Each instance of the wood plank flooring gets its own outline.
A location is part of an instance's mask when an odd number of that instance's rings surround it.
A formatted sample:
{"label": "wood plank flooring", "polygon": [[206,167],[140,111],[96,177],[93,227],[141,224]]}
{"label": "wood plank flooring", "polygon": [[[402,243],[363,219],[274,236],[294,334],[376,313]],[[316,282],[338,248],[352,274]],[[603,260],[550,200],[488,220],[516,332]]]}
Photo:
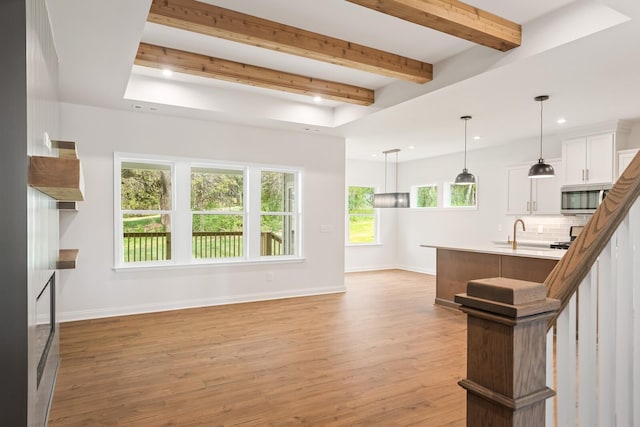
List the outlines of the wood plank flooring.
{"label": "wood plank flooring", "polygon": [[172,426],[176,425],[275,426],[300,425],[327,426],[462,426],[465,421],[465,392],[456,384],[466,373],[466,316],[456,311],[434,306],[435,277],[406,271],[389,271],[346,274],[347,293],[184,310],[68,323],[61,325],[62,359],[48,426]]}

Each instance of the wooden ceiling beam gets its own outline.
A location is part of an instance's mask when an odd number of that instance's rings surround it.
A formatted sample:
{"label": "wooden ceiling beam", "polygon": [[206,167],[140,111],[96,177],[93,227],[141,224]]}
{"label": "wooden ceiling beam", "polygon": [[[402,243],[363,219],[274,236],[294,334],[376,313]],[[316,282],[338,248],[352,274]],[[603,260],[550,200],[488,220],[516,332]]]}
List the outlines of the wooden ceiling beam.
{"label": "wooden ceiling beam", "polygon": [[181,29],[287,53],[404,80],[420,83],[424,83],[432,80],[433,68],[431,64],[323,35],[204,3],[193,0],[153,0],[148,17],[148,21]]}
{"label": "wooden ceiling beam", "polygon": [[317,96],[336,101],[367,106],[374,103],[374,91],[366,88],[289,73],[208,56],[144,43],[140,43],[134,64],[161,69],[169,68],[173,71],[210,78],[310,96]]}
{"label": "wooden ceiling beam", "polygon": [[482,45],[502,51],[507,51],[521,45],[521,25],[456,0],[346,0],[353,3],[424,26]]}

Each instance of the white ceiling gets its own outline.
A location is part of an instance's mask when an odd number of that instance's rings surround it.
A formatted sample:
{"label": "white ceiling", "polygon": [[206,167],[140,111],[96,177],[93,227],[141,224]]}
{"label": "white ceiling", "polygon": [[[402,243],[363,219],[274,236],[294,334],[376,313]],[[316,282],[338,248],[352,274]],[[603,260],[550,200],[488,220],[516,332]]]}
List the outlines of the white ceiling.
{"label": "white ceiling", "polygon": [[[340,0],[205,0],[212,4],[402,55],[434,64],[434,81],[421,85],[188,32],[145,22],[151,0],[47,0],[59,61],[60,98],[66,102],[134,110],[149,114],[164,114],[338,135],[347,138],[347,157],[366,159],[389,148],[403,148],[414,145],[415,149],[403,151],[400,161],[462,151],[463,125],[460,115],[474,116],[468,124],[470,149],[532,138],[539,134],[539,105],[532,98],[543,93],[552,96],[545,104],[545,133],[560,132],[554,120],[561,116],[567,118],[566,128],[619,119],[640,119],[640,2],[632,0],[540,0],[533,2],[509,2],[501,0],[471,0],[467,3],[524,25],[522,46],[505,54]],[[376,89],[376,103],[369,108],[324,101],[319,105],[308,97],[186,75],[162,76],[159,70],[132,65],[140,41],[257,65]],[[482,137],[477,141],[470,139],[474,134]]]}

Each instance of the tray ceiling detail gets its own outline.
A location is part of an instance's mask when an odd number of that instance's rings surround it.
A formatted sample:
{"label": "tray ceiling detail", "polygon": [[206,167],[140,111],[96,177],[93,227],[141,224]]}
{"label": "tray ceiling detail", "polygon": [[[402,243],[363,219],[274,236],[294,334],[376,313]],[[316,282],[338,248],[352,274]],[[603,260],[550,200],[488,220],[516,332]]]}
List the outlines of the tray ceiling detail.
{"label": "tray ceiling detail", "polygon": [[[431,81],[433,77],[432,64],[340,39],[194,0],[153,0],[147,20],[152,23],[306,58],[420,84]],[[136,65],[160,68],[169,67],[176,71],[194,75],[310,96],[320,95],[335,101],[367,106],[374,103],[374,89],[272,69],[160,46],[141,43],[136,56]],[[457,1],[426,0],[409,2],[388,0],[377,1],[353,0],[358,4],[459,37],[504,51],[520,45],[520,25]]]}
{"label": "tray ceiling detail", "polygon": [[145,43],[140,43],[135,61],[135,65],[164,69],[168,68],[174,71],[194,75],[293,93],[312,96],[319,96],[336,101],[366,106],[374,103],[374,91],[369,89],[332,81],[323,80],[223,59]]}
{"label": "tray ceiling detail", "polygon": [[482,45],[502,51],[507,51],[519,46],[521,42],[521,26],[518,24],[493,14],[455,0],[347,0],[347,1],[417,24],[461,38]]}
{"label": "tray ceiling detail", "polygon": [[432,65],[419,61],[365,46],[297,28],[193,0],[153,0],[147,21],[233,41],[322,61],[418,83],[423,83],[432,80]]}

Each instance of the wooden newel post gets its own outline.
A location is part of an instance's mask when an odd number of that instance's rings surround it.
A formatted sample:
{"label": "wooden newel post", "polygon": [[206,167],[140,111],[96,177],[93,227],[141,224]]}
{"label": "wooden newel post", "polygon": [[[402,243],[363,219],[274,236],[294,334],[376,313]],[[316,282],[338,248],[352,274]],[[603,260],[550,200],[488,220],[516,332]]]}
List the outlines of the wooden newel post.
{"label": "wooden newel post", "polygon": [[455,301],[461,305],[460,309],[468,314],[467,353],[467,377],[458,383],[467,391],[467,426],[545,426],[545,400],[556,393],[546,386],[546,344],[547,322],[559,308],[560,301],[546,298],[547,288],[542,284],[506,278],[491,278],[470,281],[467,286],[467,294],[456,294]]}

